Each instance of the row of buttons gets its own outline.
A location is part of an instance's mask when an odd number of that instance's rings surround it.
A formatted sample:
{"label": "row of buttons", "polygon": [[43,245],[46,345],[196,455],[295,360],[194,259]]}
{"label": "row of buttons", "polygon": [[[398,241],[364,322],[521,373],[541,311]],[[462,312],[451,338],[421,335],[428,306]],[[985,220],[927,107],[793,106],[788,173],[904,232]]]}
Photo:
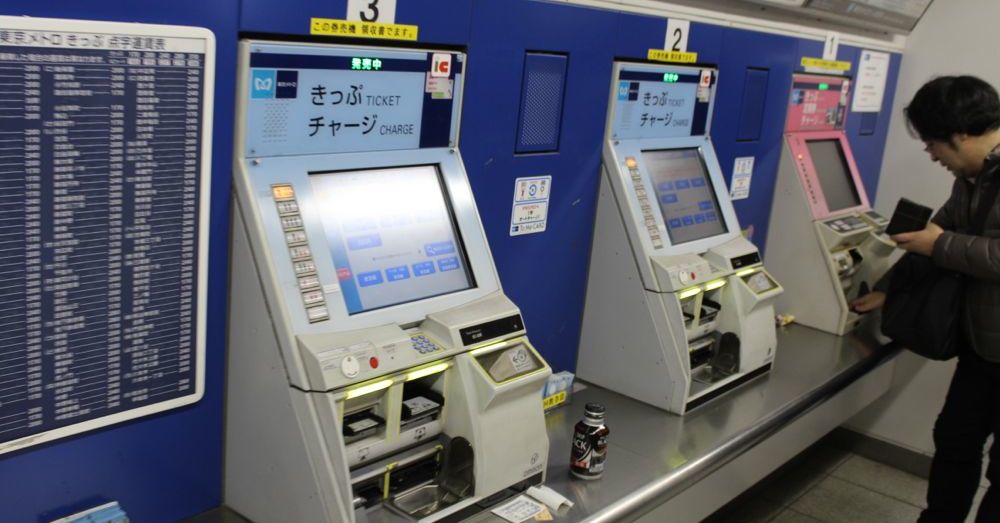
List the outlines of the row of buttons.
{"label": "row of buttons", "polygon": [[654,248],[661,248],[663,244],[659,229],[649,203],[648,195],[642,182],[641,176],[637,167],[637,163],[634,157],[626,157],[625,165],[629,172],[632,179],[634,189],[638,198],[645,226],[649,234]]}
{"label": "row of buttons", "polygon": [[412,335],[411,338],[414,350],[421,354],[429,354],[441,350],[441,348],[433,342],[429,340],[426,336],[418,334],[419,335]]}
{"label": "row of buttons", "polygon": [[320,286],[320,281],[316,273],[316,268],[306,234],[303,228],[304,224],[299,209],[292,186],[287,184],[272,185],[272,194],[275,200],[280,221],[295,273],[297,277],[299,290],[306,309],[307,317],[310,323],[327,320],[329,315],[324,296]]}
{"label": "row of buttons", "polygon": [[853,216],[847,218],[832,220],[825,223],[835,231],[846,232],[861,229],[868,227],[867,223]]}

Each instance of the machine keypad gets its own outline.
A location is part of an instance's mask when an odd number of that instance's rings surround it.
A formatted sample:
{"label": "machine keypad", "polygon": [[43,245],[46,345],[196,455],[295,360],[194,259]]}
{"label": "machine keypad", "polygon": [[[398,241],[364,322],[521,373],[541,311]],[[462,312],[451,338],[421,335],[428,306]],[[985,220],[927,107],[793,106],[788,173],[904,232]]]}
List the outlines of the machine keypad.
{"label": "machine keypad", "polygon": [[420,334],[411,336],[411,340],[413,344],[413,349],[422,354],[428,354],[442,350],[440,346],[437,345],[425,336]]}

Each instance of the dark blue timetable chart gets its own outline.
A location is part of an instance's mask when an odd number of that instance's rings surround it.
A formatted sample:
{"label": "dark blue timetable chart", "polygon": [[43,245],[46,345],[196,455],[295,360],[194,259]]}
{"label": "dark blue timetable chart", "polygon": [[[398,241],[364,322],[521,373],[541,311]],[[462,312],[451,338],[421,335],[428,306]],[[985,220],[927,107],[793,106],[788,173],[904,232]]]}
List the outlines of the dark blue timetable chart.
{"label": "dark blue timetable chart", "polygon": [[128,35],[111,33],[0,29],[0,453],[13,441],[53,431],[56,437],[196,400],[201,388],[199,304],[202,206],[203,124],[206,54],[212,43],[204,38]]}

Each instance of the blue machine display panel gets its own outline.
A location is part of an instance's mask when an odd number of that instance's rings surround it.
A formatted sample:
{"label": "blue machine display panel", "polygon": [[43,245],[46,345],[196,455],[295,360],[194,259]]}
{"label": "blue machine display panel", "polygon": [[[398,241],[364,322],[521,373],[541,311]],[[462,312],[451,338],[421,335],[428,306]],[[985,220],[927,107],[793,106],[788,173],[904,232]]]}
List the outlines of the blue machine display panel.
{"label": "blue machine display panel", "polygon": [[245,153],[249,158],[297,154],[314,154],[447,147],[453,144],[456,130],[452,126],[452,114],[461,92],[462,65],[460,53],[369,49],[363,54],[353,49],[281,44],[259,44],[251,51],[247,119],[248,128],[260,131],[248,134]]}
{"label": "blue machine display panel", "polygon": [[623,66],[616,81],[612,127],[612,136],[617,139],[664,138],[699,136],[707,133],[712,95],[717,79],[715,70],[684,67],[644,66]]}
{"label": "blue machine display panel", "polygon": [[200,225],[202,221],[203,113],[212,109],[205,99],[206,59],[215,47],[209,38],[156,37],[80,31],[5,30],[0,31],[0,279],[0,453],[6,443],[45,432],[63,430],[59,436],[198,400],[201,394],[203,346],[198,318],[202,284]]}

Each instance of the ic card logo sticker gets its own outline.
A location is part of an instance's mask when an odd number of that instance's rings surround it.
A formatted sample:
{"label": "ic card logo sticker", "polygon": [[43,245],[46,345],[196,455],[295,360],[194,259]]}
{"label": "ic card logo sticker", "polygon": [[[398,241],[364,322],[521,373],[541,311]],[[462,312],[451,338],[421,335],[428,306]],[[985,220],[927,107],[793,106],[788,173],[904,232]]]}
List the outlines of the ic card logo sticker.
{"label": "ic card logo sticker", "polygon": [[432,66],[431,75],[432,77],[445,78],[449,77],[451,72],[451,67],[452,55],[447,53],[434,53],[432,57]]}
{"label": "ic card logo sticker", "polygon": [[251,87],[251,98],[256,99],[269,99],[275,97],[276,85],[276,71],[272,70],[252,70]]}

